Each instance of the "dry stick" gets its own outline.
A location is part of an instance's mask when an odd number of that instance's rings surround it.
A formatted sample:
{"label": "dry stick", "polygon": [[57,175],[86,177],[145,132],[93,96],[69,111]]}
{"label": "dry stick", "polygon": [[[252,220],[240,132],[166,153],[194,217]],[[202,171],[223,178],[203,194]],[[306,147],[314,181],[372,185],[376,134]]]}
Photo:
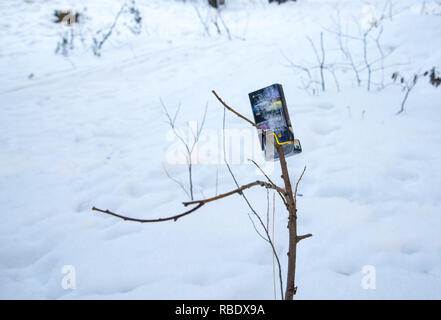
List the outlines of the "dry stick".
{"label": "dry stick", "polygon": [[[290,59],[282,52],[281,51],[282,56],[286,59],[288,63],[288,67],[290,67],[293,69],[298,69],[306,73],[308,77],[308,83],[305,83],[305,82],[302,77],[301,77],[303,88],[303,90],[308,91],[311,86],[311,84],[318,84],[312,78],[312,77],[311,73],[307,67],[300,65],[296,64]],[[313,88],[312,87],[313,94],[315,93],[315,89]]]}
{"label": "dry stick", "polygon": [[217,32],[220,36],[221,32],[221,31],[217,22],[217,16],[216,18],[212,20],[212,21],[216,28],[217,30]]}
{"label": "dry stick", "polygon": [[[193,200],[193,196],[192,175],[192,153],[193,149],[178,132],[175,125],[177,117],[179,113],[181,105],[179,104],[174,116],[172,118],[161,97],[160,102],[168,121],[169,126],[172,128],[174,134],[180,141],[184,146],[187,152],[186,157],[187,164],[189,176],[189,193],[185,190],[187,194],[189,194],[191,200]],[[176,182],[176,179],[171,179],[175,182]],[[179,184],[181,187],[182,188],[181,184]],[[194,147],[195,143],[193,146]]]}
{"label": "dry stick", "polygon": [[224,198],[237,193],[242,195],[242,191],[251,188],[255,186],[260,186],[268,188],[273,189],[272,185],[266,182],[260,181],[255,181],[232,191],[207,199],[188,202],[183,202],[184,206],[192,205],[193,203],[198,205],[192,208],[192,209],[180,214],[164,218],[152,219],[143,219],[133,218],[121,215],[108,210],[104,210],[94,207],[93,206],[92,210],[97,211],[120,218],[124,220],[129,221],[144,223],[149,223],[169,221],[172,220],[177,221],[178,219],[195,211],[207,203]]}
{"label": "dry stick", "polygon": [[347,56],[351,67],[356,77],[356,79],[358,87],[360,87],[361,83],[360,75],[359,74],[359,69],[358,71],[357,67],[354,62],[352,55],[349,50],[348,45],[347,46],[348,50],[347,51]]}
{"label": "dry stick", "polygon": [[[181,105],[179,104],[177,110],[172,118],[161,97],[160,102],[168,121],[169,126],[172,128],[174,134],[180,141],[184,146],[186,150],[186,158],[188,170],[189,184],[189,192],[185,192],[190,195],[190,199],[193,200],[194,198],[193,188],[192,171],[193,163],[192,161],[194,149],[196,145],[199,141],[201,133],[203,129],[205,123],[208,107],[208,102],[206,105],[205,110],[200,126],[197,126],[195,134],[190,125],[189,128],[193,136],[193,140],[192,143],[186,141],[179,133],[176,129],[176,120],[180,110]],[[168,173],[166,173],[169,178],[176,183],[176,179],[172,178]],[[180,186],[182,189],[182,185],[178,183]]]}
{"label": "dry stick", "polygon": [[[320,66],[321,77],[323,82],[323,92],[324,90],[324,77],[323,73],[325,58],[325,52],[323,42],[323,32],[321,32],[320,35],[320,43],[322,55],[322,58]],[[334,76],[335,78],[335,75]]]}
{"label": "dry stick", "polygon": [[367,47],[367,37],[370,32],[372,29],[372,27],[370,27],[363,35],[362,42],[363,40],[363,57],[368,73],[367,91],[370,91],[371,83],[371,78],[372,74],[371,65],[368,60]]}
{"label": "dry stick", "polygon": [[189,214],[195,211],[204,205],[204,203],[200,203],[200,204],[189,210],[181,214],[165,218],[151,219],[141,219],[133,218],[117,214],[113,212],[108,210],[104,210],[93,207],[92,210],[101,212],[115,217],[120,218],[126,221],[130,221],[142,223],[151,223],[168,221],[172,220],[176,221],[180,218]]}
{"label": "dry stick", "polygon": [[[304,236],[297,236],[297,226],[296,203],[297,188],[301,178],[302,178],[306,168],[303,171],[301,176],[296,185],[296,194],[293,195],[292,189],[288,172],[287,165],[282,146],[275,143],[275,147],[278,153],[282,172],[282,179],[284,180],[286,195],[287,207],[289,214],[289,220],[288,224],[289,232],[289,241],[288,264],[287,282],[286,286],[285,297],[286,300],[292,300],[296,292],[297,288],[295,284],[296,248],[298,242],[302,239],[313,236],[309,234]],[[256,128],[262,130],[259,126],[236,111],[230,107],[223,101],[222,101],[214,90],[212,92],[216,97],[227,109],[246,121]],[[268,231],[263,224],[269,240],[270,238]],[[273,243],[270,241],[270,243],[273,248],[275,254],[275,249]],[[264,131],[261,132],[265,135]],[[283,292],[282,294],[282,300],[283,298]]]}
{"label": "dry stick", "polygon": [[417,83],[419,78],[422,75],[416,74],[415,74],[412,80],[407,80],[401,76],[400,77],[399,73],[394,73],[392,76],[392,80],[396,81],[398,76],[400,78],[400,82],[403,87],[403,88],[406,92],[403,100],[402,101],[400,110],[395,114],[397,115],[404,111],[405,104],[408,98],[410,93]]}
{"label": "dry stick", "polygon": [[384,29],[382,25],[380,28],[380,30],[375,40],[376,45],[381,57],[381,70],[382,74],[381,83],[381,89],[384,89],[385,72],[385,68],[384,63],[385,55],[380,43],[380,39],[382,34],[383,34]]}
{"label": "dry stick", "polygon": [[215,96],[221,103],[224,107],[242,119],[246,121],[257,129],[262,130],[262,133],[265,135],[261,127],[256,124],[233,109],[226,104],[217,94],[213,89],[212,92]]}
{"label": "dry stick", "polygon": [[314,43],[310,37],[307,37],[308,41],[309,41],[312,48],[316,57],[318,65],[319,65],[321,81],[321,85],[323,93],[325,91],[325,87],[324,72],[325,53],[323,45],[323,32],[321,32],[320,37],[321,52],[322,54],[321,59],[314,44]]}
{"label": "dry stick", "polygon": [[108,31],[99,42],[94,38],[95,43],[95,47],[94,50],[95,54],[99,56],[100,55],[100,51],[103,45],[106,41],[111,35],[120,17],[124,10],[127,6],[127,4],[123,4],[123,5],[118,13],[115,18],[113,22],[113,23]]}
{"label": "dry stick", "polygon": [[269,189],[265,189],[267,190],[267,216],[266,227],[269,231],[269,220],[270,208],[269,193]]}
{"label": "dry stick", "polygon": [[286,207],[287,205],[287,203],[285,199],[286,193],[286,191],[274,184],[272,180],[269,177],[254,160],[250,159],[247,159],[252,162],[261,172],[274,187],[274,188],[278,193],[282,200],[285,205]]}
{"label": "dry stick", "polygon": [[344,56],[349,62],[349,64],[353,71],[356,77],[358,87],[360,87],[361,82],[358,69],[357,68],[355,64],[351,53],[348,44],[348,38],[345,39],[346,49],[345,47],[342,40],[342,33],[341,18],[339,10],[338,12],[338,21],[333,23],[336,23],[338,35],[337,33],[337,38],[339,45],[340,49]]}
{"label": "dry stick", "polygon": [[406,86],[406,92],[401,104],[401,108],[400,109],[396,114],[397,115],[403,112],[405,107],[405,104],[412,89],[413,89],[414,85],[410,85],[412,86]]}
{"label": "dry stick", "polygon": [[305,166],[301,174],[301,175],[298,180],[296,184],[294,196],[294,199],[296,199],[298,188],[298,186],[300,182],[303,177],[304,174],[306,170],[306,166]]}
{"label": "dry stick", "polygon": [[193,190],[192,169],[192,158],[194,149],[196,145],[199,141],[200,136],[204,126],[206,118],[208,108],[208,104],[207,102],[205,109],[205,110],[201,124],[201,125],[196,128],[197,131],[196,136],[190,126],[190,131],[192,132],[194,140],[192,145],[190,154],[189,155],[189,162],[188,167],[189,173],[189,177],[190,193],[192,201],[193,199]]}
{"label": "dry stick", "polygon": [[[296,206],[295,212],[297,212],[297,202],[296,204],[297,198],[298,186],[306,170],[306,166],[305,166],[296,184],[294,195],[294,202]],[[299,242],[304,239],[308,238],[312,236],[312,234],[307,234],[305,235],[297,236],[297,240],[295,241]]]}
{"label": "dry stick", "polygon": [[218,167],[216,167],[216,175],[215,190],[215,194],[217,197],[218,193]]}
{"label": "dry stick", "polygon": [[256,181],[242,186],[236,189],[226,193],[218,195],[214,197],[201,200],[197,200],[185,202],[183,202],[184,207],[185,206],[192,205],[194,204],[207,203],[227,197],[236,193],[242,195],[242,192],[247,189],[251,188],[255,186],[260,186],[264,187],[268,189],[275,189],[273,185],[269,183],[262,181]]}
{"label": "dry stick", "polygon": [[167,177],[177,184],[187,195],[191,200],[191,197],[189,192],[188,192],[181,181],[177,179],[172,177],[169,173],[164,164],[163,165],[163,169]]}
{"label": "dry stick", "polygon": [[334,80],[336,88],[339,93],[340,89],[340,85],[339,82],[335,73],[335,68],[334,64],[325,64],[326,57],[325,54],[323,35],[323,31],[320,34],[320,42],[321,58],[316,47],[314,43],[310,37],[307,37],[308,41],[309,41],[312,48],[316,57],[317,62],[318,66],[310,68],[313,69],[318,68],[320,71],[321,85],[322,91],[325,91],[325,85],[324,70],[327,70],[332,76]]}
{"label": "dry stick", "polygon": [[205,33],[210,37],[211,37],[211,35],[209,31],[209,28],[206,22],[207,21],[204,21],[197,7],[195,5],[194,7],[195,9],[199,19],[204,28]]}
{"label": "dry stick", "polygon": [[227,32],[228,38],[230,40],[232,40],[232,37],[229,29],[221,15],[220,10],[218,10],[217,13],[226,32]]}
{"label": "dry stick", "polygon": [[[386,7],[385,5],[383,12],[378,20],[373,22],[371,26],[363,33],[361,29],[359,23],[355,21],[359,30],[360,36],[352,36],[348,34],[343,34],[341,29],[340,20],[337,25],[337,31],[330,30],[325,28],[325,30],[338,36],[339,40],[340,48],[350,63],[350,65],[356,76],[358,85],[360,85],[361,81],[359,73],[367,69],[367,90],[370,91],[373,83],[372,78],[374,72],[380,70],[382,73],[382,79],[380,85],[381,89],[385,87],[384,82],[384,71],[386,67],[384,64],[385,58],[392,53],[385,54],[382,48],[381,49],[380,39],[383,33],[383,26],[379,24],[385,19],[385,13]],[[359,68],[355,65],[348,46],[345,50],[342,46],[341,37],[352,40],[361,41],[363,46],[363,60],[364,66],[363,68]],[[373,30],[378,27],[379,28],[379,32],[374,40],[381,58],[369,62],[368,51],[368,38]],[[382,65],[378,68],[373,67],[378,61]]]}

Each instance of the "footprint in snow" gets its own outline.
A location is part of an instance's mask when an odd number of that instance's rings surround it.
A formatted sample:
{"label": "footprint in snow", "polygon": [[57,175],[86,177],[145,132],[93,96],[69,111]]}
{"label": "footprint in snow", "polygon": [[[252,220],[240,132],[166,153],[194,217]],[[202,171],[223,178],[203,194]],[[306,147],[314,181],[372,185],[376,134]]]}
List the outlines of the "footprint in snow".
{"label": "footprint in snow", "polygon": [[316,123],[311,126],[311,130],[317,134],[322,136],[326,136],[331,134],[334,132],[339,130],[340,128],[341,127],[336,125],[330,124],[320,123]]}
{"label": "footprint in snow", "polygon": [[411,244],[405,244],[407,245],[403,245],[400,249],[400,253],[410,255],[418,252],[420,250],[417,247]]}
{"label": "footprint in snow", "polygon": [[318,109],[326,110],[330,110],[334,108],[334,105],[333,105],[329,103],[320,103],[322,104],[317,104],[316,107],[320,108]]}

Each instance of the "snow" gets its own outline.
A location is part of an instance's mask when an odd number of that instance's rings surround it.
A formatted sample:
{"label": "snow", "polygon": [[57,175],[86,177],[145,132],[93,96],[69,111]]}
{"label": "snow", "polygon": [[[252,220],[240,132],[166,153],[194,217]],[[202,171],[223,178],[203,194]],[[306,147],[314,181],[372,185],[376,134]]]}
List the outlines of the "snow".
{"label": "snow", "polygon": [[[160,103],[160,97],[172,114],[181,103],[177,126],[187,133],[185,121],[199,121],[208,102],[205,130],[213,145],[221,146],[223,108],[211,93],[212,89],[242,114],[252,116],[247,93],[274,83],[282,83],[296,137],[302,141],[303,153],[287,159],[292,181],[296,181],[305,165],[307,170],[299,186],[298,211],[299,234],[312,233],[313,237],[300,242],[297,254],[297,299],[441,299],[441,283],[441,133],[439,129],[441,91],[429,85],[427,79],[421,78],[408,99],[404,113],[397,115],[404,94],[396,84],[367,92],[365,82],[358,88],[350,71],[337,73],[341,88],[340,93],[327,73],[327,91],[312,96],[301,87],[301,73],[290,68],[284,56],[298,63],[312,64],[316,61],[306,36],[310,37],[318,47],[322,30],[328,62],[343,60],[334,36],[323,29],[332,29],[338,7],[352,35],[358,32],[353,22],[365,20],[370,11],[362,1],[306,0],[278,5],[260,1],[230,0],[222,13],[233,39],[211,27],[211,37],[207,36],[196,14],[195,5],[203,17],[216,14],[199,1],[137,0],[145,24],[141,35],[133,35],[121,22],[97,58],[90,49],[91,32],[111,24],[123,1],[22,1],[3,0],[0,5],[3,18],[0,24],[0,104],[0,298],[10,299],[274,299],[272,254],[269,245],[256,234],[248,216],[249,210],[242,198],[236,195],[204,206],[198,211],[173,223],[138,224],[91,211],[92,206],[139,218],[159,218],[183,212],[188,196],[165,174],[163,166],[176,178],[187,184],[187,167],[168,163],[166,156],[175,143]],[[441,19],[428,5],[427,14],[421,14],[421,1],[393,1],[395,16],[385,19],[381,45],[387,53],[385,75],[386,84],[394,71],[409,75],[440,66]],[[51,22],[53,9],[74,8],[81,12],[85,6],[87,19],[80,27],[87,41],[84,46],[79,42],[68,57],[53,54],[63,28]],[[236,188],[220,156],[215,163],[194,165],[193,172],[195,199],[215,196],[217,171],[219,193]],[[275,241],[285,277],[288,245],[287,217],[280,201],[276,202]],[[264,179],[246,159],[231,165],[240,185]],[[255,188],[245,194],[266,220],[267,197],[265,189]],[[376,290],[362,289],[363,266],[374,265],[376,272]],[[76,288],[66,290],[61,286],[65,264],[75,267]],[[227,129],[248,129],[247,123],[227,112]],[[283,186],[277,162],[267,166],[272,179]],[[378,13],[390,2],[377,0],[371,2]],[[360,46],[352,43],[357,60],[361,57]],[[369,57],[377,57],[377,48],[369,46]],[[250,136],[257,138],[254,128],[249,128]],[[380,82],[380,72],[375,73],[375,82]]]}

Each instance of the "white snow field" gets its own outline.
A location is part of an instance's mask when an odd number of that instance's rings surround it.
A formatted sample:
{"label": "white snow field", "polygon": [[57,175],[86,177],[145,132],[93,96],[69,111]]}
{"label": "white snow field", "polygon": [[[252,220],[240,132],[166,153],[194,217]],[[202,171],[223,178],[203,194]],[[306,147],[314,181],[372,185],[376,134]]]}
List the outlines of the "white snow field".
{"label": "white snow field", "polygon": [[[0,4],[0,284],[1,299],[274,299],[273,260],[270,246],[257,235],[249,218],[250,210],[238,194],[209,204],[176,222],[145,224],[129,222],[90,210],[94,206],[136,218],[159,218],[181,213],[189,196],[165,174],[164,169],[187,186],[187,166],[174,164],[170,151],[178,143],[170,132],[160,98],[172,114],[181,105],[176,127],[187,132],[186,122],[201,120],[207,102],[209,106],[201,145],[222,146],[223,107],[210,92],[214,88],[225,101],[248,118],[252,115],[247,93],[275,83],[282,83],[295,133],[302,143],[303,153],[287,159],[293,184],[307,165],[306,173],[299,186],[298,223],[299,234],[310,233],[314,236],[299,243],[297,255],[297,299],[441,299],[441,89],[430,85],[427,78],[421,77],[405,103],[405,111],[397,115],[405,92],[390,79],[393,71],[409,77],[440,65],[441,17],[436,2],[403,0],[379,1],[302,0],[278,5],[262,0],[229,0],[221,13],[231,35],[231,40],[219,19],[220,35],[211,21],[217,14],[202,1],[136,0],[144,23],[140,35],[134,35],[127,27],[130,17],[123,15],[97,58],[90,48],[93,32],[109,28],[124,1],[1,0]],[[219,153],[218,163],[193,165],[195,199],[201,199],[232,190],[236,187]],[[306,72],[290,67],[288,63],[317,65],[308,37],[313,41],[320,55],[320,33],[323,32],[326,61],[338,79],[339,91],[329,70],[325,70],[326,90],[313,93],[302,87]],[[340,49],[335,32],[339,13],[344,34],[360,35],[372,26],[366,53],[374,71],[371,88],[367,90],[367,70],[363,65],[363,41],[342,36],[342,44],[348,44],[360,69],[360,88]],[[67,57],[54,53],[60,34],[70,27],[52,23],[54,9],[77,9],[84,17],[75,28],[75,47]],[[288,244],[287,214],[278,198],[275,207],[275,241],[285,278]],[[242,155],[242,162],[230,165],[241,185],[263,178]],[[266,221],[267,191],[259,187],[244,192]],[[226,113],[226,128],[245,129],[257,138],[256,131],[231,113]],[[269,176],[283,186],[277,161]],[[62,288],[67,276],[74,276],[75,288]],[[209,28],[209,36],[198,18],[197,10]],[[310,69],[316,80],[319,69]],[[375,40],[379,34],[380,51]]]}

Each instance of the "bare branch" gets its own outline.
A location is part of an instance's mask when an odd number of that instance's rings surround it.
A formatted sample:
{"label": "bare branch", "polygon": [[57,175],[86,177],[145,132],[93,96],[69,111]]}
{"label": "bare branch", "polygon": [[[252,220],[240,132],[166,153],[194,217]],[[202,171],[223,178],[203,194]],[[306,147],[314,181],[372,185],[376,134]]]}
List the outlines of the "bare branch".
{"label": "bare branch", "polygon": [[251,188],[255,186],[260,186],[264,187],[268,189],[273,189],[277,190],[276,188],[281,189],[271,184],[266,182],[260,181],[254,181],[256,182],[249,183],[229,192],[222,194],[216,196],[211,198],[200,200],[196,200],[187,202],[183,202],[184,207],[185,206],[202,203],[206,203],[221,199],[232,195],[237,193],[241,195],[244,190]]}
{"label": "bare branch", "polygon": [[313,41],[312,40],[309,36],[307,38],[313,50],[317,60],[317,62],[319,66],[320,71],[321,83],[322,91],[325,91],[325,83],[323,69],[324,71],[325,56],[325,52],[323,42],[323,31],[322,33],[321,31],[320,36],[321,56],[322,57],[320,57],[318,52]]}
{"label": "bare branch", "polygon": [[111,26],[108,31],[104,35],[100,41],[98,41],[94,36],[93,41],[93,49],[94,53],[96,56],[100,56],[101,54],[100,52],[103,45],[106,41],[111,35],[120,17],[127,5],[128,4],[124,3],[121,8],[120,10],[115,17],[113,22]]}
{"label": "bare branch", "polygon": [[224,28],[227,33],[229,41],[230,40],[232,40],[232,37],[230,31],[221,14],[220,10],[218,10],[217,13]]}
{"label": "bare branch", "polygon": [[267,193],[267,210],[266,214],[267,218],[266,223],[266,227],[269,231],[269,218],[270,208],[269,193],[269,189],[266,189]]}
{"label": "bare branch", "polygon": [[194,8],[200,21],[204,28],[205,33],[210,37],[211,37],[211,36],[207,22],[205,21],[204,20],[201,15],[196,5],[195,4]]}
{"label": "bare branch", "polygon": [[258,129],[263,131],[263,129],[252,121],[247,118],[236,111],[230,107],[219,97],[215,91],[216,90],[212,90],[212,92],[215,96],[221,103],[223,106],[236,115],[246,121],[253,126]]}
{"label": "bare branch", "polygon": [[278,193],[285,205],[286,207],[287,205],[287,203],[285,198],[286,194],[286,191],[282,188],[278,187],[261,168],[254,160],[250,159],[247,159],[250,161],[255,165],[273,186],[274,188]]}
{"label": "bare branch", "polygon": [[208,101],[207,104],[206,104],[204,113],[201,123],[202,124],[198,127],[196,137],[197,135],[197,140],[199,140],[201,133],[203,130],[204,124],[205,126],[206,117],[208,109]]}
{"label": "bare branch", "polygon": [[97,211],[116,217],[122,219],[126,221],[130,221],[142,223],[152,223],[169,221],[171,220],[176,221],[180,218],[189,214],[197,210],[202,207],[205,203],[201,203],[199,204],[193,208],[183,213],[169,217],[165,218],[151,219],[141,219],[133,218],[121,215],[118,214],[108,210],[105,210],[99,209],[95,207],[92,208],[93,211]]}
{"label": "bare branch", "polygon": [[169,173],[164,164],[163,165],[163,169],[167,177],[174,182],[186,193],[189,198],[190,196],[190,195],[188,191],[185,188],[182,182],[177,179],[172,177]]}
{"label": "bare branch", "polygon": [[172,129],[175,136],[179,139],[186,149],[187,153],[187,162],[191,161],[191,151],[187,141],[186,141],[176,129],[175,122],[180,109],[180,105],[179,103],[178,108],[173,118],[173,120],[169,112],[162,99],[163,98],[160,98],[160,102],[163,109],[168,120],[168,123]]}
{"label": "bare branch", "polygon": [[295,188],[294,199],[295,203],[296,201],[298,186],[300,182],[303,177],[304,174],[306,170],[306,166],[305,166],[297,182]]}
{"label": "bare branch", "polygon": [[[186,160],[188,169],[189,187],[189,191],[190,199],[194,200],[192,171],[193,163],[193,154],[195,147],[198,142],[205,123],[208,107],[208,103],[206,104],[205,109],[202,120],[200,125],[197,125],[195,134],[192,127],[188,124],[189,131],[192,135],[193,139],[188,138],[188,142],[184,138],[176,128],[176,120],[180,110],[181,106],[179,102],[178,108],[175,113],[173,117],[172,117],[164,103],[161,97],[160,102],[168,121],[167,121],[172,130],[174,134],[184,146],[186,150]],[[182,189],[182,185],[178,183],[181,187]],[[173,181],[177,182],[174,178]]]}

